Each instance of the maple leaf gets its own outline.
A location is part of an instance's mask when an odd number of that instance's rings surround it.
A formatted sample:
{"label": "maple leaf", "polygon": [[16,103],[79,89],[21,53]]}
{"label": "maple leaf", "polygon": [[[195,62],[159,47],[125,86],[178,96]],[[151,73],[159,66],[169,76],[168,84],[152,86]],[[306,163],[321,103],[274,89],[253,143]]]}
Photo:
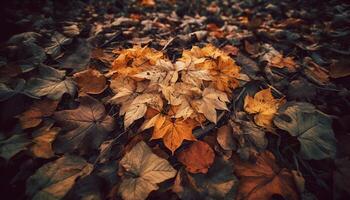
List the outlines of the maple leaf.
{"label": "maple leaf", "polygon": [[223,55],[219,57],[215,68],[210,69],[210,73],[212,77],[213,85],[216,89],[230,93],[231,89],[235,89],[238,85],[238,81],[237,79],[239,75],[239,71],[240,69],[230,57],[225,55]]}
{"label": "maple leaf", "polygon": [[120,53],[120,54],[113,62],[111,71],[116,72],[124,76],[131,76],[141,72],[142,70],[151,66],[155,65],[157,60],[163,57],[163,53],[147,47],[134,46],[133,48],[129,49],[122,50],[115,53]]}
{"label": "maple leaf", "polygon": [[73,110],[66,110],[55,112],[54,117],[61,126],[63,130],[68,131],[68,132],[62,135],[59,135],[55,141],[55,149],[60,152],[71,152],[77,149],[84,151],[91,148],[98,149],[98,148],[105,138],[108,132],[112,131],[114,129],[115,125],[114,119],[106,114],[104,106],[98,101],[92,97],[87,95],[83,95],[79,98],[80,104],[78,108]]}
{"label": "maple leaf", "polygon": [[161,110],[163,106],[163,101],[159,94],[157,94],[145,93],[138,96],[133,100],[125,111],[124,121],[124,125],[126,129],[128,127],[136,120],[142,118],[145,114],[147,110],[147,107],[151,107],[156,109]]}
{"label": "maple leaf", "polygon": [[158,110],[161,110],[163,106],[163,101],[159,93],[156,92],[158,88],[152,88],[147,81],[137,82],[129,77],[116,76],[120,77],[113,80],[111,84],[111,89],[118,93],[110,99],[109,102],[115,104],[122,104],[119,114],[120,116],[124,115],[124,127],[127,128],[136,120],[142,118],[146,112],[148,107],[154,108]]}
{"label": "maple leaf", "polygon": [[217,121],[217,116],[216,109],[221,110],[228,110],[226,103],[229,102],[226,93],[220,91],[213,88],[205,88],[202,93],[202,98],[200,99],[193,100],[192,103],[197,111],[198,112],[204,114],[205,117],[210,121],[214,123],[218,122]]}
{"label": "maple leaf", "polygon": [[244,110],[250,114],[255,114],[254,119],[255,123],[260,126],[268,128],[272,128],[272,120],[280,105],[284,103],[286,101],[283,99],[276,99],[272,96],[271,89],[272,88],[268,88],[260,91],[255,94],[254,97],[247,95],[244,100]]}
{"label": "maple leaf", "polygon": [[121,169],[122,181],[119,187],[118,191],[121,195],[124,200],[139,200],[146,199],[149,193],[154,190],[159,189],[157,184],[174,177],[176,174],[176,170],[169,164],[167,160],[161,158],[154,154],[145,142],[141,141],[132,148],[130,152],[126,153],[119,163]]}
{"label": "maple leaf", "polygon": [[197,87],[199,87],[203,84],[203,80],[208,81],[209,81],[213,78],[210,75],[208,70],[199,68],[195,66],[205,61],[205,58],[198,58],[191,56],[187,54],[183,54],[183,56],[174,64],[179,67],[177,68],[183,69],[181,73],[181,80],[185,83],[191,84]]}
{"label": "maple leaf", "polygon": [[295,200],[299,199],[296,186],[295,185],[292,173],[287,169],[283,168],[282,170],[275,162],[275,157],[270,151],[266,151],[259,154],[255,162],[243,161],[234,156],[234,166],[235,172],[240,179],[240,182],[236,199],[239,200],[253,200],[257,199],[266,200],[270,200],[273,195],[276,194],[282,195],[286,199]]}
{"label": "maple leaf", "polygon": [[92,172],[93,166],[84,160],[83,158],[71,155],[64,155],[64,156],[52,162],[47,163],[41,167],[31,176],[27,179],[26,184],[26,193],[31,199],[36,200],[47,199],[51,200],[55,200],[62,199],[68,192],[72,188],[77,178],[86,176]]}
{"label": "maple leaf", "polygon": [[329,116],[315,109],[315,107],[311,104],[303,102],[289,102],[282,107],[279,111],[279,115],[274,118],[274,124],[279,128],[286,131],[297,138],[300,143],[300,155],[305,159],[316,159],[316,160],[335,157],[336,153],[336,139],[335,139],[332,127],[332,121]]}
{"label": "maple leaf", "polygon": [[172,64],[169,60],[159,59],[161,60],[157,60],[155,65],[144,71],[133,76],[134,77],[138,78],[151,80],[151,82],[167,85],[174,84],[178,79],[178,72],[182,70],[184,67],[180,65],[176,65]]}
{"label": "maple leaf", "polygon": [[65,74],[66,72],[62,70],[57,70],[53,68],[48,66],[42,65],[39,69],[39,77],[35,78],[31,78],[27,83],[26,87],[26,91],[31,94],[35,96],[41,97],[42,96],[46,96],[51,99],[56,100],[62,99],[61,98],[64,93],[69,93],[72,97],[76,92],[76,90],[74,82],[69,78],[65,78]]}
{"label": "maple leaf", "polygon": [[80,89],[80,91],[85,93],[92,94],[99,94],[103,92],[107,87],[106,83],[107,83],[106,79],[98,70],[92,69],[88,69],[74,74],[74,79]]}
{"label": "maple leaf", "polygon": [[194,141],[197,139],[192,135],[192,129],[197,126],[197,122],[191,119],[174,119],[167,115],[165,115],[159,114],[154,117],[154,120],[152,117],[151,122],[145,127],[149,128],[154,126],[153,134],[151,139],[160,139],[162,138],[165,146],[166,146],[173,154],[176,149],[180,147],[184,139]]}
{"label": "maple leaf", "polygon": [[186,170],[192,173],[207,173],[210,166],[213,164],[215,156],[213,149],[206,143],[201,141],[196,141],[188,148],[183,151],[177,156],[178,160],[186,166]]}

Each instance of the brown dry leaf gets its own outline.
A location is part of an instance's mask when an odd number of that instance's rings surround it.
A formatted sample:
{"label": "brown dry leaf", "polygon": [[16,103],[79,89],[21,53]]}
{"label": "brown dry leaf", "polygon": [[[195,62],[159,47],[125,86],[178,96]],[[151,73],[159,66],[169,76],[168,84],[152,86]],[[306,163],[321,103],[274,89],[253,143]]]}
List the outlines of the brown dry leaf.
{"label": "brown dry leaf", "polygon": [[236,149],[236,144],[234,140],[234,137],[232,127],[228,124],[225,125],[220,127],[217,131],[217,141],[222,148],[227,151],[231,151],[235,149]]}
{"label": "brown dry leaf", "polygon": [[225,35],[224,31],[220,29],[217,25],[213,23],[209,23],[208,25],[207,23],[207,30],[210,32],[209,35],[214,37],[217,38],[224,38],[225,36]]}
{"label": "brown dry leaf", "polygon": [[99,60],[109,66],[113,61],[114,60],[114,56],[111,54],[107,54],[109,53],[104,52],[104,50],[99,48],[96,48],[91,51],[91,58],[94,59]]}
{"label": "brown dry leaf", "polygon": [[260,91],[255,94],[254,97],[247,95],[244,100],[244,110],[250,114],[255,114],[254,119],[255,123],[260,126],[267,128],[271,128],[272,126],[272,120],[280,105],[281,105],[286,101],[282,98],[283,99],[276,99],[272,96],[271,89],[272,88],[268,88]]}
{"label": "brown dry leaf", "polygon": [[173,119],[168,116],[161,116],[154,125],[154,129],[153,134],[151,139],[159,139],[163,138],[164,145],[170,150],[171,150],[172,154],[174,153],[176,149],[180,147],[184,139],[185,140],[195,141],[196,139],[192,134],[192,129],[197,126],[197,122],[191,119],[185,119],[187,120],[179,119]]}
{"label": "brown dry leaf", "polygon": [[147,70],[145,70],[133,76],[134,77],[142,79],[147,79],[151,81],[152,82],[161,84],[166,85],[170,85],[175,83],[178,79],[178,72],[185,68],[184,67],[183,65],[178,65],[171,63],[171,61],[164,59],[161,59],[157,60],[155,65],[151,67]]}
{"label": "brown dry leaf", "polygon": [[285,67],[290,71],[295,71],[296,69],[296,64],[293,57],[284,57],[280,54],[273,56],[270,61],[270,65],[273,67],[280,68],[285,68]]}
{"label": "brown dry leaf", "polygon": [[163,101],[159,94],[157,94],[145,93],[138,96],[131,102],[128,106],[125,111],[124,122],[124,127],[127,128],[136,120],[141,118],[146,114],[147,108],[147,107],[151,107],[160,111],[163,106]]}
{"label": "brown dry leaf", "polygon": [[212,88],[205,88],[203,91],[201,99],[197,99],[192,101],[192,104],[198,113],[202,113],[208,120],[214,123],[218,122],[217,121],[217,114],[216,109],[221,110],[228,110],[226,103],[229,102],[226,93],[216,90]]}
{"label": "brown dry leaf", "polygon": [[333,78],[340,78],[350,76],[350,64],[349,59],[341,59],[331,64],[330,69],[330,77]]}
{"label": "brown dry leaf", "polygon": [[192,173],[201,173],[206,174],[208,171],[209,167],[213,164],[215,156],[213,149],[206,143],[202,141],[195,141],[191,146],[180,153],[177,157],[180,162],[186,166],[186,170]]}
{"label": "brown dry leaf", "polygon": [[103,92],[107,87],[107,83],[106,79],[103,74],[101,74],[98,70],[92,69],[88,69],[74,74],[74,79],[79,87],[81,92],[84,92],[90,94],[99,94]]}
{"label": "brown dry leaf", "polygon": [[266,151],[259,154],[257,158],[255,163],[247,162],[241,160],[237,157],[234,158],[234,164],[235,172],[240,179],[240,183],[237,194],[236,199],[239,200],[253,200],[257,199],[266,200],[270,200],[273,194],[278,194],[286,198],[284,199],[295,200],[299,199],[299,197],[296,186],[294,182],[293,174],[287,169],[284,168],[282,169],[276,164],[274,155],[270,151]]}
{"label": "brown dry leaf", "polygon": [[252,55],[255,55],[259,53],[259,46],[257,44],[253,44],[249,43],[246,39],[244,42],[244,46],[246,51],[247,52]]}
{"label": "brown dry leaf", "polygon": [[17,116],[21,125],[22,129],[32,128],[38,126],[42,121],[44,117],[48,117],[52,115],[56,109],[59,102],[47,99],[46,99],[35,102],[35,103],[26,111],[21,114],[22,115]]}
{"label": "brown dry leaf", "polygon": [[289,72],[295,72],[296,70],[299,66],[295,62],[293,57],[285,57],[272,46],[268,44],[264,44],[262,47],[268,52],[264,54],[262,58],[262,60],[267,61],[269,67],[282,68],[287,68]]}
{"label": "brown dry leaf", "polygon": [[228,45],[226,45],[222,48],[221,49],[222,51],[229,55],[236,56],[238,54],[239,50],[237,47],[227,44]]}
{"label": "brown dry leaf", "polygon": [[53,150],[52,143],[55,139],[57,134],[58,134],[61,129],[58,127],[52,127],[52,122],[51,124],[47,124],[41,128],[34,132],[33,144],[31,145],[30,149],[32,153],[35,157],[48,159],[54,156],[54,152]]}
{"label": "brown dry leaf", "polygon": [[308,78],[312,80],[314,82],[321,85],[325,85],[325,84],[329,83],[329,71],[326,69],[313,62],[312,58],[308,57],[305,57],[303,63],[307,66],[304,70],[304,72]]}

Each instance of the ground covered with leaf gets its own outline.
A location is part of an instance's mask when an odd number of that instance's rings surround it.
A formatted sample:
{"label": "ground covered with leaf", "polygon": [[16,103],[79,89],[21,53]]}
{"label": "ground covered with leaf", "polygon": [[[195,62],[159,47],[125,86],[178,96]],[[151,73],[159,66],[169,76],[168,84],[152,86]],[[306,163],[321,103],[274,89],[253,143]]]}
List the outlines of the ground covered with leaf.
{"label": "ground covered with leaf", "polygon": [[233,0],[216,1],[194,0],[126,0],[87,1],[23,0],[9,2],[1,7],[2,26],[0,57],[0,192],[2,199],[66,200],[75,199],[89,200],[118,199],[131,200],[154,199],[188,199],[284,200],[350,199],[350,91],[350,29],[350,5],[338,0],[325,1]]}

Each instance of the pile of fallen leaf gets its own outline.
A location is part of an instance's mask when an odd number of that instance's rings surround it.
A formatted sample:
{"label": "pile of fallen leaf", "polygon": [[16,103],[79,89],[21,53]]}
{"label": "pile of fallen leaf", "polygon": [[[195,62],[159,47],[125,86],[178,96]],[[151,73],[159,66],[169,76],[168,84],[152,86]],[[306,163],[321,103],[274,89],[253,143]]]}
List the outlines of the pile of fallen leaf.
{"label": "pile of fallen leaf", "polygon": [[288,200],[347,199],[350,195],[350,169],[349,129],[350,98],[349,43],[350,5],[334,0],[320,3],[316,1],[276,1],[257,0],[241,1],[143,0],[121,1],[47,1],[34,4],[26,1],[13,1],[4,12],[8,38],[1,38],[0,61],[0,192],[7,199],[57,200],[62,199],[118,199],[131,200],[154,199],[219,199],[256,200],[284,199]]}

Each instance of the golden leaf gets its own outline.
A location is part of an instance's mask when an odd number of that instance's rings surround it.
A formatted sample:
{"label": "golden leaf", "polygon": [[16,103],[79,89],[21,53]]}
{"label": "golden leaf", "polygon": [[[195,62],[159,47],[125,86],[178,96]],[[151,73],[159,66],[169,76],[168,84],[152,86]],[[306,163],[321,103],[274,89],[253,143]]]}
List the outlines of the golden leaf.
{"label": "golden leaf", "polygon": [[254,120],[257,125],[268,128],[272,127],[272,120],[280,105],[284,103],[286,101],[283,99],[276,99],[272,96],[271,89],[272,88],[267,88],[269,89],[265,89],[258,92],[252,97],[248,95],[245,98],[244,103],[244,107],[245,111],[251,114],[257,114],[254,116]]}

